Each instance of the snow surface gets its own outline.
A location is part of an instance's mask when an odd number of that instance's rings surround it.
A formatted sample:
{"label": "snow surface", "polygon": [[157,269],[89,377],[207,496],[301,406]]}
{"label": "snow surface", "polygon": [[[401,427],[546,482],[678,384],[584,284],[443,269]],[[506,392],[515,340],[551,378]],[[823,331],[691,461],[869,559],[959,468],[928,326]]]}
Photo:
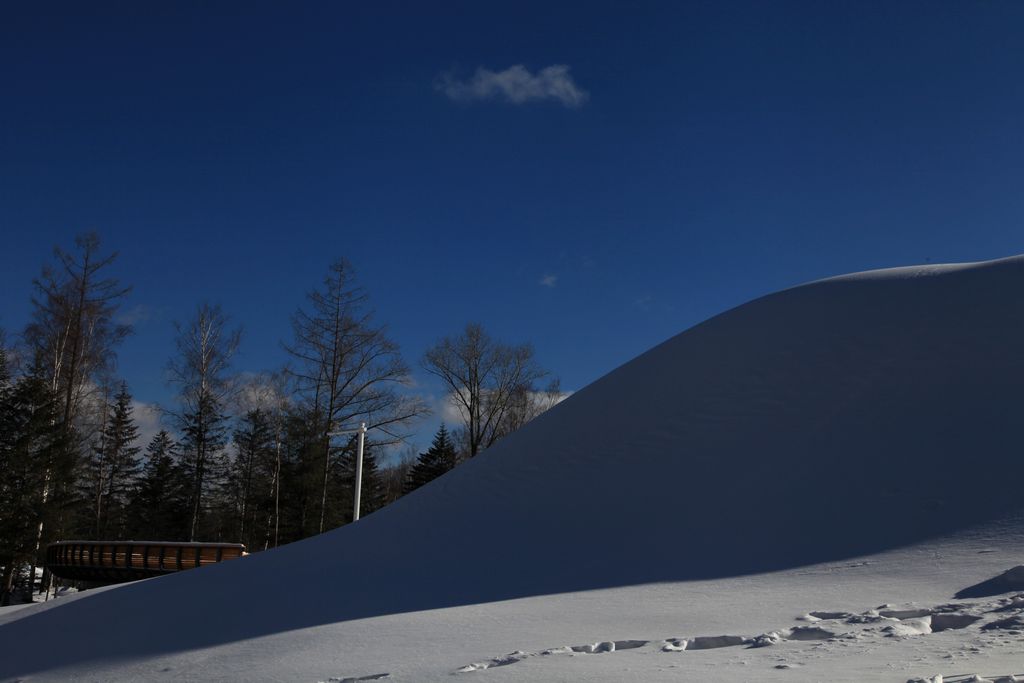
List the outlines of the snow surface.
{"label": "snow surface", "polygon": [[17,611],[24,608],[31,607],[34,603],[25,603],[21,604],[17,604],[4,606],[0,606],[0,619],[3,619],[7,615],[12,614]]}
{"label": "snow surface", "polygon": [[1024,461],[1019,436],[1024,400],[1024,258],[974,264],[897,269],[834,278],[779,292],[724,313],[669,340],[585,388],[473,461],[354,525],[242,560],[26,608],[0,618],[0,680],[328,680],[466,681],[873,680],[1024,678],[1024,598],[1015,599],[1013,567],[1024,564]]}

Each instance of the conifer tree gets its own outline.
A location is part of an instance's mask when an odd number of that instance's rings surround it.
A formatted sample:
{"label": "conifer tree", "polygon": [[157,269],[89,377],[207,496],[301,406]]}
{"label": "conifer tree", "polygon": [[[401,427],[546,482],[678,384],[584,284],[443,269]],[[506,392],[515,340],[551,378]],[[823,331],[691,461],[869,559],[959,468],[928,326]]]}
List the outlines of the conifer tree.
{"label": "conifer tree", "polygon": [[170,364],[172,381],[179,386],[180,410],[176,416],[182,435],[182,465],[190,480],[188,495],[190,510],[188,541],[194,541],[204,530],[199,526],[209,502],[206,495],[222,485],[226,470],[223,451],[228,439],[228,419],[226,405],[233,390],[228,371],[231,359],[238,347],[241,332],[227,329],[228,318],[218,306],[204,304],[199,307],[193,320],[186,326],[178,326],[177,356]]}
{"label": "conifer tree", "polygon": [[132,534],[137,539],[178,541],[187,538],[188,513],[185,497],[186,485],[178,461],[177,446],[166,430],[161,430],[152,439],[146,449],[146,460],[140,478],[129,503]]}
{"label": "conifer tree", "polygon": [[425,453],[421,453],[411,470],[406,481],[405,492],[411,492],[454,468],[456,461],[456,449],[449,436],[446,428],[443,423],[434,437],[431,446]]}
{"label": "conifer tree", "polygon": [[319,480],[322,473],[322,453],[318,450],[319,441],[317,428],[310,418],[311,414],[308,406],[298,405],[288,411],[283,419],[281,490],[279,520],[275,520],[273,542],[274,546],[303,538],[318,533],[319,506],[321,502]]}
{"label": "conifer tree", "polygon": [[183,414],[180,424],[183,435],[181,446],[181,466],[189,481],[188,492],[189,515],[188,540],[194,541],[204,532],[200,525],[207,508],[212,506],[209,496],[222,486],[226,475],[226,466],[224,450],[228,440],[228,418],[219,402],[209,395],[198,396],[196,409]]}
{"label": "conifer tree", "polygon": [[276,464],[275,431],[267,413],[260,408],[246,413],[234,435],[236,450],[230,478],[235,510],[237,515],[238,539],[248,547],[254,547],[257,542],[257,521],[270,507],[269,494],[273,493]]}
{"label": "conifer tree", "polygon": [[[286,452],[285,433],[288,414],[294,409],[289,394],[288,375],[284,372],[263,372],[248,377],[241,383],[237,397],[236,414],[248,415],[253,411],[259,411],[262,427],[253,431],[254,441],[260,444],[260,455],[254,463],[252,480],[248,497],[252,523],[245,522],[245,534],[249,540],[243,540],[247,547],[264,549],[278,545],[280,536],[282,476],[287,468],[285,460]],[[238,499],[237,473],[235,479],[236,510],[239,515],[241,508]],[[241,431],[250,432],[246,427],[247,419],[243,419]],[[236,433],[236,451],[241,447]],[[289,498],[295,492],[288,491]],[[237,461],[235,471],[239,470]]]}
{"label": "conifer tree", "polygon": [[401,454],[391,462],[381,467],[381,475],[384,491],[384,505],[386,506],[396,501],[407,493],[406,488],[410,472],[416,463],[419,455],[412,447],[406,447]]}
{"label": "conifer tree", "polygon": [[47,476],[68,476],[68,464],[63,456],[67,453],[59,420],[59,408],[42,363],[37,357],[32,369],[5,392],[6,396],[0,407],[0,431],[5,470],[0,480],[0,562],[4,567],[0,590],[0,603],[8,599],[12,590],[16,566],[31,563],[30,578],[37,561],[38,537],[41,526],[60,512],[57,501],[42,496]]}
{"label": "conifer tree", "polygon": [[[10,408],[10,397],[13,389],[12,380],[12,374],[6,349],[0,343],[0,420],[3,420],[7,410]],[[4,471],[4,459],[7,455],[8,443],[8,434],[4,431],[0,429],[0,472]],[[2,478],[0,478],[0,486],[3,485]],[[2,337],[0,337],[0,342],[2,342]]]}
{"label": "conifer tree", "polygon": [[12,525],[10,503],[12,499],[10,488],[12,482],[6,473],[11,472],[14,440],[13,425],[13,414],[11,374],[6,349],[0,344],[0,473],[5,473],[0,478],[0,606],[8,604],[8,596],[15,569],[15,560],[14,545],[11,541]]}
{"label": "conifer tree", "polygon": [[100,442],[93,460],[99,486],[95,503],[97,538],[121,539],[126,532],[125,514],[129,496],[139,472],[139,447],[134,445],[138,437],[138,429],[134,421],[131,395],[128,391],[126,383],[122,382],[120,389],[109,409],[109,417],[102,430]]}
{"label": "conifer tree", "polygon": [[11,371],[6,348],[2,344],[3,338],[0,334],[0,401],[5,400],[9,395],[11,388]]}
{"label": "conifer tree", "polygon": [[[377,460],[377,446],[368,440],[364,444],[362,476],[362,488],[360,500],[360,517],[366,516],[384,506],[384,488]],[[342,510],[344,522],[352,522],[352,517],[356,474],[357,452],[357,437],[353,436],[341,451],[339,459],[340,480],[344,487],[346,507]]]}

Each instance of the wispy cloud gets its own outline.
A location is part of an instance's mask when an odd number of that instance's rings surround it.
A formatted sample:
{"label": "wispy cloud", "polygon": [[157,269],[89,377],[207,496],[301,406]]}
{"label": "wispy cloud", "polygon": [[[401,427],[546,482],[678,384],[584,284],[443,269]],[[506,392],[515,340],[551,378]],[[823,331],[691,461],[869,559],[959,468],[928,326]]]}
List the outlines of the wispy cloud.
{"label": "wispy cloud", "polygon": [[651,311],[654,303],[654,297],[649,294],[644,294],[634,300],[634,305],[639,309],[646,312]]}
{"label": "wispy cloud", "polygon": [[514,65],[502,71],[494,71],[481,67],[468,80],[459,80],[450,72],[441,74],[436,81],[436,88],[455,101],[470,101],[500,99],[515,104],[522,104],[534,101],[554,100],[569,108],[581,107],[590,95],[575,83],[570,73],[570,67],[563,64],[544,67],[534,74],[522,65]]}
{"label": "wispy cloud", "polygon": [[288,404],[287,377],[282,373],[243,371],[236,378],[236,392],[235,396],[236,408],[240,415],[252,410],[270,411],[282,408]]}
{"label": "wispy cloud", "polygon": [[124,325],[137,325],[148,322],[156,317],[156,312],[150,307],[144,304],[138,304],[127,310],[120,311],[116,317],[116,323]]}
{"label": "wispy cloud", "polygon": [[145,449],[154,436],[163,429],[162,420],[163,412],[157,404],[133,400],[132,404],[134,421],[138,429],[138,437],[135,443],[136,446]]}
{"label": "wispy cloud", "polygon": [[[465,406],[450,395],[431,396],[427,399],[433,410],[433,414],[439,417],[447,426],[458,428],[467,418]],[[558,391],[530,391],[529,396],[538,414],[543,412],[557,405],[574,394],[574,391]]]}
{"label": "wispy cloud", "polygon": [[553,274],[546,274],[539,280],[538,284],[549,288],[553,288],[557,285],[558,276]]}
{"label": "wispy cloud", "polygon": [[436,404],[440,409],[435,409],[435,414],[439,415],[444,423],[450,426],[458,426],[464,421],[465,417],[464,409],[456,402],[452,396],[443,396],[435,400]]}

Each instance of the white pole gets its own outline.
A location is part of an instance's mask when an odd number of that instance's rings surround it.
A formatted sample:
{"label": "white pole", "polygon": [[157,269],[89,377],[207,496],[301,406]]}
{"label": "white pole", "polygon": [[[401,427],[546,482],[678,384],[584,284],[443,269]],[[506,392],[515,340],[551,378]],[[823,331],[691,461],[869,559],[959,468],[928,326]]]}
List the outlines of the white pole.
{"label": "white pole", "polygon": [[363,463],[364,447],[365,435],[367,430],[365,421],[359,425],[356,468],[354,492],[354,498],[353,521],[358,521],[360,517],[360,505]]}

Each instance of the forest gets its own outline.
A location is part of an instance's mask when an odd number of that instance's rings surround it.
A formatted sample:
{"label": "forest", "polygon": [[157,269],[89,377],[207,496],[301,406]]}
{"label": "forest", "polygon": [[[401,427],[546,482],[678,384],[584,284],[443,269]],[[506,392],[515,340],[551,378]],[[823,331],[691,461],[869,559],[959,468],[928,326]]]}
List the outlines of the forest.
{"label": "forest", "polygon": [[161,409],[161,430],[142,444],[131,388],[117,373],[117,352],[133,332],[118,313],[132,287],[116,278],[117,251],[105,251],[97,233],[80,234],[72,248],[57,247],[33,284],[32,316],[22,330],[0,332],[0,605],[31,598],[31,590],[48,591],[53,579],[41,568],[46,545],[63,539],[114,540],[211,541],[243,543],[249,552],[262,551],[352,522],[356,447],[355,426],[367,424],[360,507],[364,517],[474,457],[563,398],[557,379],[538,364],[532,344],[508,344],[495,339],[476,321],[434,343],[418,360],[418,367],[440,382],[461,420],[449,428],[442,424],[426,451],[418,453],[409,445],[410,429],[429,414],[428,404],[409,387],[410,366],[382,324],[376,322],[368,293],[357,284],[352,265],[343,258],[328,264],[321,282],[299,302],[291,319],[292,338],[281,341],[287,358],[280,368],[242,373],[231,363],[243,341],[242,329],[216,304],[197,302],[192,319],[174,324],[175,355],[152,369],[167,381],[175,400]]}

